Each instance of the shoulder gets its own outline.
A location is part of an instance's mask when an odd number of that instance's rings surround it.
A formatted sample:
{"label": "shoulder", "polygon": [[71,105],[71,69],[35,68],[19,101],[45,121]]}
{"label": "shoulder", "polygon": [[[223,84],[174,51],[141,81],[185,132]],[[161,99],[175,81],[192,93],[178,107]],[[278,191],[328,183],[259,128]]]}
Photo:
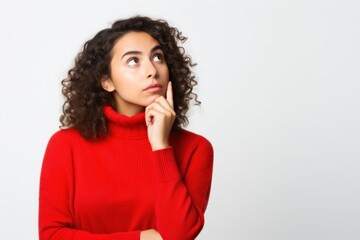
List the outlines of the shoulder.
{"label": "shoulder", "polygon": [[171,143],[174,147],[175,149],[180,150],[183,152],[187,152],[193,154],[207,156],[207,158],[213,158],[213,147],[211,143],[208,139],[201,135],[184,129],[182,130],[173,132],[170,139]]}
{"label": "shoulder", "polygon": [[74,156],[76,155],[77,149],[83,149],[84,143],[86,144],[87,140],[81,136],[79,132],[74,129],[71,128],[67,129],[63,129],[59,130],[52,134],[47,144],[45,151],[43,160],[46,165],[67,166],[72,163]]}
{"label": "shoulder", "polygon": [[176,139],[179,141],[189,142],[189,143],[197,145],[207,145],[207,146],[212,148],[212,145],[209,140],[205,137],[199,134],[192,132],[188,130],[182,129],[181,131],[177,132],[174,134]]}
{"label": "shoulder", "polygon": [[50,140],[53,139],[61,139],[63,140],[68,139],[77,138],[81,137],[79,132],[75,129],[73,128],[70,128],[66,129],[61,129],[57,131],[51,136]]}
{"label": "shoulder", "polygon": [[58,147],[61,146],[61,147],[70,146],[74,144],[76,142],[83,140],[83,138],[78,131],[72,128],[68,128],[70,129],[62,129],[55,132],[50,138],[48,142],[48,148]]}
{"label": "shoulder", "polygon": [[59,179],[64,179],[65,175],[71,178],[74,164],[74,151],[75,147],[74,142],[81,138],[80,134],[76,130],[72,129],[63,129],[59,130],[52,134],[47,144],[43,159],[41,174],[41,184],[42,188],[52,181],[62,181]]}

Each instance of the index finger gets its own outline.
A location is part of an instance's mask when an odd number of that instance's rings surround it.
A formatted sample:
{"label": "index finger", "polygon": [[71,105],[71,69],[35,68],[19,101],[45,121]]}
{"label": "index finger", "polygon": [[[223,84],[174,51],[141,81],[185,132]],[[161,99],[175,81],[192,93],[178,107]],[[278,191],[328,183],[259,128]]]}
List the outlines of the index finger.
{"label": "index finger", "polygon": [[172,108],[174,108],[173,98],[172,83],[170,80],[168,83],[166,95],[166,99]]}

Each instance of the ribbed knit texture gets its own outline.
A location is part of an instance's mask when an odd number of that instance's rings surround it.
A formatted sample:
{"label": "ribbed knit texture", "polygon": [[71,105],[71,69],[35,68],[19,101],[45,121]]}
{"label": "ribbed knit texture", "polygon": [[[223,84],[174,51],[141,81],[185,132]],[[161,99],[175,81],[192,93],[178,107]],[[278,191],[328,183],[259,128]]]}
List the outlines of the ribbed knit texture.
{"label": "ribbed knit texture", "polygon": [[172,131],[169,138],[170,147],[152,152],[147,136],[147,130],[144,113],[140,113],[132,117],[128,117],[119,114],[110,107],[105,107],[104,111],[109,123],[110,134],[106,138],[95,141],[89,141],[81,137],[75,129],[61,130],[54,134],[49,141],[44,157],[40,180],[39,231],[40,240],[140,240],[140,231],[152,228],[158,230],[164,240],[180,240],[195,239],[202,228],[204,223],[204,214],[208,201],[211,183],[213,160],[213,150],[211,144],[203,137],[187,131],[180,132]]}

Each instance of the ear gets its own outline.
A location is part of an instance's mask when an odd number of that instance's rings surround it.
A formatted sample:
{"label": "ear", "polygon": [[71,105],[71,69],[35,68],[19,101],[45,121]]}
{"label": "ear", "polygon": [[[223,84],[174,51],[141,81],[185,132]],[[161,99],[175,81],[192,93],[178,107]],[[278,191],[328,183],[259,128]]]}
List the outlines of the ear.
{"label": "ear", "polygon": [[101,85],[103,89],[109,92],[113,92],[115,89],[115,88],[112,81],[109,76],[103,76],[101,80]]}

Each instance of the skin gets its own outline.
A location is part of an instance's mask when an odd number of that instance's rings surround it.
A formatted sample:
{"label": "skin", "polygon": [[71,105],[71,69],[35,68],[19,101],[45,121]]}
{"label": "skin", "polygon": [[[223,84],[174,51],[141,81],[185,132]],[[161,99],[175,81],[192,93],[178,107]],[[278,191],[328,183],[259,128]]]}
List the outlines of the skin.
{"label": "skin", "polygon": [[[147,125],[148,139],[153,151],[163,149],[169,146],[168,138],[176,116],[173,105],[173,100],[172,85],[169,79],[169,70],[164,58],[164,54],[158,42],[148,34],[144,32],[129,32],[123,36],[117,41],[112,50],[113,56],[110,63],[111,71],[110,76],[104,76],[102,80],[102,86],[107,92],[112,92],[115,98],[117,109],[119,113],[130,117],[145,111],[145,120]],[[140,240],[162,240],[161,235],[154,229],[141,231]],[[147,87],[156,85],[150,89]]]}

